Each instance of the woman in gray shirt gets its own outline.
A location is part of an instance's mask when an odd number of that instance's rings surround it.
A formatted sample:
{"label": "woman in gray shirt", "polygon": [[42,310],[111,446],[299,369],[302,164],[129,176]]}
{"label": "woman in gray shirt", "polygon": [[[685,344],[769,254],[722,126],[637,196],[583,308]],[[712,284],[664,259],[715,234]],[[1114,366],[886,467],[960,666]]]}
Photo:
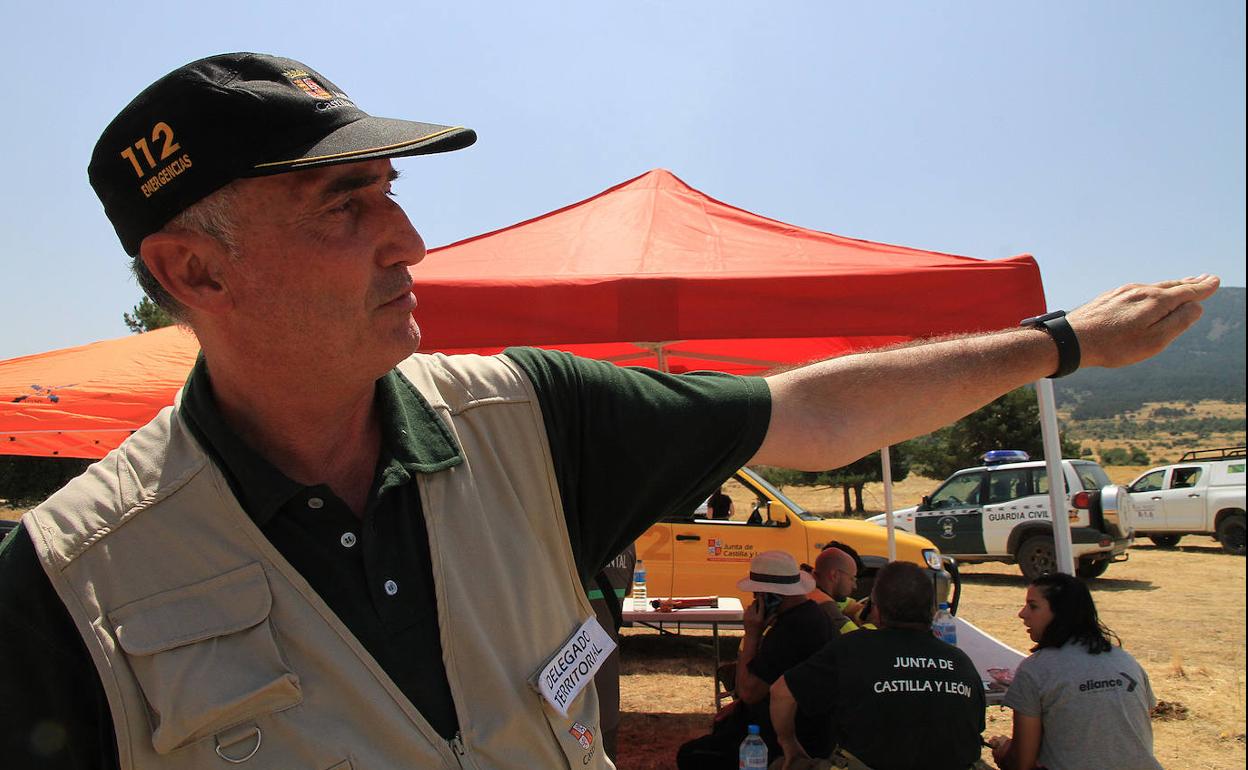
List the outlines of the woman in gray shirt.
{"label": "woman in gray shirt", "polygon": [[990,740],[995,761],[1004,770],[1029,770],[1039,767],[1049,770],[1162,770],[1153,755],[1149,711],[1156,703],[1147,675],[1133,657],[1121,649],[1118,637],[1100,622],[1092,596],[1083,582],[1069,575],[1057,573],[1036,578],[1027,589],[1025,604],[1019,615],[1035,645],[1030,656],[1019,667],[1003,702],[1014,710],[1012,739],[999,735]]}

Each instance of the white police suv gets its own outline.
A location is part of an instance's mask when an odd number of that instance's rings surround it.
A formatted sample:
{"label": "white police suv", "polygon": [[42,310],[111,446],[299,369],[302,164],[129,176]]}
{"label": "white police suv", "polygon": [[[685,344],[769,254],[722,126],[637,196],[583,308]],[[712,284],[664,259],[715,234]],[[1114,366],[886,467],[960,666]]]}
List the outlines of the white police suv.
{"label": "white police suv", "polygon": [[[927,537],[944,553],[963,563],[990,562],[1017,563],[1028,580],[1056,569],[1047,469],[1044,461],[1031,461],[1027,453],[1015,450],[994,450],[984,454],[982,466],[960,470],[948,478],[918,506],[897,511],[894,515],[897,528]],[[1092,578],[1102,575],[1112,561],[1126,561],[1126,550],[1134,540],[1123,511],[1132,503],[1125,487],[1112,484],[1103,469],[1093,461],[1063,459],[1068,502],[1067,512],[1071,528],[1073,553],[1079,577]],[[882,514],[868,520],[884,527],[886,519]]]}

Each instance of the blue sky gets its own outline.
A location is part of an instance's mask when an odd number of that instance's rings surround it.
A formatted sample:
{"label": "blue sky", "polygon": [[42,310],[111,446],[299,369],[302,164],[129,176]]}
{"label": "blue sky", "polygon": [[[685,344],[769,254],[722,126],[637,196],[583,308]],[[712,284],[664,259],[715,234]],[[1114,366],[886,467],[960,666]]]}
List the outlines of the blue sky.
{"label": "blue sky", "polygon": [[401,161],[400,201],[432,247],[497,228],[573,202],[654,167],[664,167],[716,198],[794,224],[849,236],[986,258],[1032,252],[1041,266],[1050,307],[1072,307],[1117,284],[1215,271],[1227,285],[1245,285],[1245,23],[1243,2],[850,3],[833,0],[765,3],[718,0],[485,3],[207,3],[194,5],[26,3],[7,1],[0,50],[8,118],[0,123],[5,184],[0,185],[0,270],[7,321],[0,329],[0,359],[124,335],[121,314],[140,299],[126,259],[86,180],[85,167],[100,130],[132,96],[163,73],[200,56],[238,50],[271,52],[302,60],[335,82],[372,114],[475,127],[481,139],[467,151]]}

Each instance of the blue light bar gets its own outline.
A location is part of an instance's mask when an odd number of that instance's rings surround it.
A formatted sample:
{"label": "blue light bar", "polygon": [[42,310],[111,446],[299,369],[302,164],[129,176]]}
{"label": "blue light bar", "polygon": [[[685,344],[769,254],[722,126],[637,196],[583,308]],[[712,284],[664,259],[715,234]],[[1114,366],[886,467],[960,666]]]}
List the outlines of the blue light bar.
{"label": "blue light bar", "polygon": [[1030,456],[1025,451],[1019,450],[991,450],[982,455],[982,462],[986,465],[994,465],[1007,463],[1022,462],[1030,460]]}

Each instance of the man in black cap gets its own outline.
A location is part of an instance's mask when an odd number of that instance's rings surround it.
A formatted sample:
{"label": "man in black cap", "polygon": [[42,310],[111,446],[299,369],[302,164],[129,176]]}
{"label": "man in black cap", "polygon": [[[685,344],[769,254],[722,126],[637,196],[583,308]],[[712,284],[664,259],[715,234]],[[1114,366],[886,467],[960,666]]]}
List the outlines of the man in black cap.
{"label": "man in black cap", "polygon": [[340,87],[301,62],[260,54],[226,54],[187,64],[145,89],[104,129],[88,173],[146,292],[198,335],[203,353],[176,404],[28,516],[0,550],[1,755],[14,766],[188,768],[248,762],[267,767],[604,767],[592,676],[612,645],[593,616],[581,586],[659,516],[691,510],[746,460],[815,470],[837,466],[893,441],[933,429],[1028,381],[1087,365],[1121,366],[1154,354],[1194,321],[1218,280],[1207,277],[1120,289],[1065,317],[1051,313],[1014,330],[826,361],[765,379],[702,374],[673,377],[524,348],[485,358],[414,355],[420,339],[412,281],[426,248],[392,195],[393,158],[460,149],[476,139],[467,128],[370,117]]}

